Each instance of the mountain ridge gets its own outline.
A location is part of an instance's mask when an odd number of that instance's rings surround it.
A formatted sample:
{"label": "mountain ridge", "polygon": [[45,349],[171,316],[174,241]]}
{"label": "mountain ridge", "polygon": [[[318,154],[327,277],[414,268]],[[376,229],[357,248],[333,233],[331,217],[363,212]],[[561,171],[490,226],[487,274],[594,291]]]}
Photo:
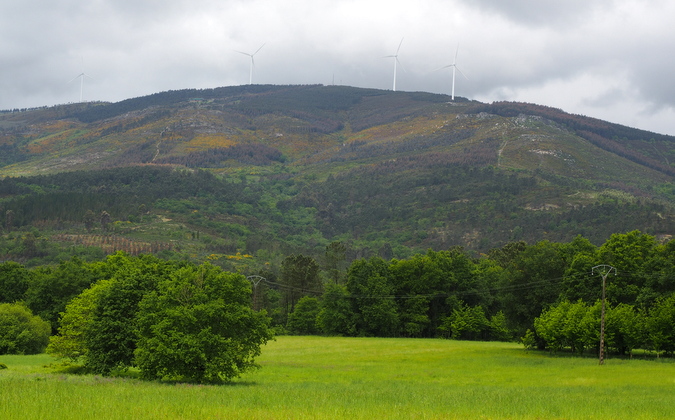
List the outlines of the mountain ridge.
{"label": "mountain ridge", "polygon": [[[133,205],[144,206],[157,216],[177,220],[193,231],[228,239],[228,251],[270,249],[315,252],[331,240],[345,241],[366,254],[389,246],[397,256],[416,249],[462,246],[482,252],[510,241],[567,240],[581,234],[599,243],[615,232],[638,229],[668,238],[675,231],[674,186],[675,138],[533,104],[506,102],[485,103],[423,92],[400,92],[322,85],[292,86],[257,85],[211,89],[170,91],[113,103],[75,104],[0,115],[0,175],[3,183],[32,185],[22,195],[63,194],[71,189],[52,175],[66,171],[92,178],[91,185],[74,194],[97,194],[115,187],[106,177],[123,182]],[[123,178],[124,169],[133,167],[140,178],[157,179],[140,173],[155,168],[187,174],[206,169],[216,176],[208,179],[243,200],[225,205],[214,190],[196,194],[192,199],[161,192],[144,201]],[[10,209],[19,213],[20,194],[0,194],[1,218]],[[53,187],[34,180],[35,174],[53,178]],[[79,209],[69,222],[75,228],[85,209]],[[105,210],[91,198],[84,201],[96,212]],[[48,227],[56,224],[46,212],[41,219]],[[114,214],[115,220],[129,219],[129,214]],[[29,226],[38,220],[24,219],[21,226]]]}

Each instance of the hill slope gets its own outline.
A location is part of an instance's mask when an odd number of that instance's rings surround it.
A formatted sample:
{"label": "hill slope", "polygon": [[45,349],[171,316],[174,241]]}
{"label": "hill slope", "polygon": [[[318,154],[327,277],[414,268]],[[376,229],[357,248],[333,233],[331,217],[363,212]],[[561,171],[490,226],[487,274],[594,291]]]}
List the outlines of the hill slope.
{"label": "hill slope", "polygon": [[[636,229],[659,235],[671,235],[675,229],[673,217],[675,138],[634,129],[531,104],[509,103],[488,104],[425,93],[394,92],[336,86],[246,86],[203,90],[171,91],[115,103],[80,104],[0,114],[0,174],[9,176],[0,182],[0,219],[8,230],[38,226],[48,240],[56,235],[83,235],[83,219],[88,209],[98,215],[105,209],[116,223],[117,235],[169,243],[190,238],[190,254],[277,252],[306,252],[320,254],[327,243],[337,239],[349,244],[353,257],[375,254],[401,257],[415,249],[463,246],[480,252],[514,240],[568,240],[580,234],[600,244],[612,233]],[[167,230],[157,221],[170,219],[177,224]],[[217,176],[195,171],[204,167]]]}

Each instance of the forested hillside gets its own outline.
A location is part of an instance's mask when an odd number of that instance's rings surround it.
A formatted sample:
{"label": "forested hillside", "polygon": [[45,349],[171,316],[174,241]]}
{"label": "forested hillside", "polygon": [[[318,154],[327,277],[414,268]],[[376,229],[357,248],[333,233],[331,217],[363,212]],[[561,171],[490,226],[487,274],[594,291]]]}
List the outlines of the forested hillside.
{"label": "forested hillside", "polygon": [[37,264],[73,255],[95,258],[118,249],[133,253],[156,252],[180,258],[226,260],[227,264],[276,264],[293,251],[318,256],[327,244],[338,240],[346,245],[349,259],[371,256],[406,257],[425,249],[443,250],[457,245],[474,252],[485,252],[513,241],[568,241],[580,234],[599,245],[612,234],[636,229],[666,239],[673,233],[673,138],[530,104],[510,103],[487,104],[426,93],[394,92],[336,86],[244,86],[201,90],[170,91],[114,103],[87,103],[0,114],[0,172],[6,176],[0,181],[1,258]]}

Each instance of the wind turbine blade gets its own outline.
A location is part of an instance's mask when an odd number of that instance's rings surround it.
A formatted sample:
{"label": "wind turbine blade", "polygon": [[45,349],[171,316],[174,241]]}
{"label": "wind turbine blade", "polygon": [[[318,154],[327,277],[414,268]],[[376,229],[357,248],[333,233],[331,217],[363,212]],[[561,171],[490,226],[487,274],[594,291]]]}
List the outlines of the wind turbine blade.
{"label": "wind turbine blade", "polygon": [[254,55],[258,53],[265,45],[267,43],[263,43],[252,55]]}
{"label": "wind turbine blade", "polygon": [[453,64],[457,63],[456,62],[457,56],[458,54],[459,44],[456,49],[456,52],[454,58]]}
{"label": "wind turbine blade", "polygon": [[395,59],[398,64],[404,72],[407,72],[405,68],[402,64],[398,59],[396,56]]}
{"label": "wind turbine blade", "polygon": [[469,79],[458,67],[454,66],[459,73],[466,79],[469,80]]}
{"label": "wind turbine blade", "polygon": [[84,76],[84,73],[82,73],[78,75],[66,83],[70,83],[83,76]]}
{"label": "wind turbine blade", "polygon": [[402,38],[397,49],[396,54],[397,56],[398,54],[398,53],[401,47],[402,43],[404,39],[405,38]]}
{"label": "wind turbine blade", "polygon": [[251,55],[251,54],[244,52],[236,50],[232,50],[239,53],[250,57]]}

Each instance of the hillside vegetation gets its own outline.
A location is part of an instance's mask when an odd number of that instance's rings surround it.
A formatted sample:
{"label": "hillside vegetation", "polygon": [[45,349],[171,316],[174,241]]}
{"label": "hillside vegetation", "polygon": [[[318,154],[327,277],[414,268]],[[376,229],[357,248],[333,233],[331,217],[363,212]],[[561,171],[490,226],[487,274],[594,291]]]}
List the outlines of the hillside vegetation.
{"label": "hillside vegetation", "polygon": [[517,103],[483,103],[427,93],[381,91],[340,86],[243,86],[201,90],[170,91],[114,103],[84,103],[0,114],[0,202],[0,221],[5,233],[0,239],[0,258],[43,263],[76,254],[94,257],[120,249],[133,253],[151,252],[196,259],[229,257],[232,264],[246,263],[245,254],[272,263],[293,252],[321,255],[326,245],[337,240],[348,245],[348,259],[375,255],[401,258],[429,248],[439,250],[457,246],[482,253],[514,241],[569,241],[580,234],[598,246],[613,233],[635,230],[668,239],[675,229],[673,216],[675,139],[537,105]]}

